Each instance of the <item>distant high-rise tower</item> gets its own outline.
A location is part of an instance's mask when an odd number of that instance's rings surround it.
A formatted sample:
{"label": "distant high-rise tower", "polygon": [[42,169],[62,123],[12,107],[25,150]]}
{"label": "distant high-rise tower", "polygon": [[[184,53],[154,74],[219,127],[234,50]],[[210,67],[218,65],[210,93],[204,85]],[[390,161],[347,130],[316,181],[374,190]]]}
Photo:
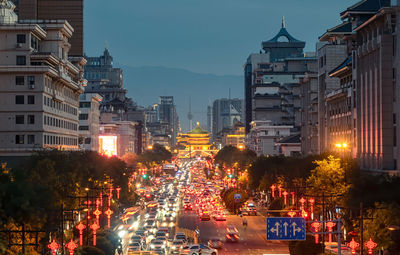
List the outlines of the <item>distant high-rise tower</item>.
{"label": "distant high-rise tower", "polygon": [[191,108],[191,97],[189,97],[189,111],[187,116],[189,121],[189,130],[192,130],[193,126],[192,128],[193,124],[193,116]]}
{"label": "distant high-rise tower", "polygon": [[16,10],[20,20],[67,20],[72,26],[74,30],[73,35],[69,41],[71,48],[69,52],[69,56],[83,56],[84,52],[83,41],[83,0],[13,0],[13,1],[17,7]]}

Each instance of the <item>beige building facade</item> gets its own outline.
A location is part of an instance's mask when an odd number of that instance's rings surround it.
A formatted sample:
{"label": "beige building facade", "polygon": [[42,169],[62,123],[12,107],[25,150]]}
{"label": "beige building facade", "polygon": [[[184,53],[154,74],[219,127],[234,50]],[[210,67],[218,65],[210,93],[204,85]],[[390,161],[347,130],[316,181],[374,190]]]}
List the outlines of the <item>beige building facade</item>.
{"label": "beige building facade", "polygon": [[72,150],[78,150],[78,99],[83,90],[83,67],[86,61],[82,58],[67,58],[71,46],[68,41],[74,30],[68,22],[63,20],[19,21],[13,10],[15,6],[8,0],[0,3],[0,135],[0,156],[9,156],[29,155],[34,151],[49,148]]}
{"label": "beige building facade", "polygon": [[85,93],[80,95],[79,102],[79,139],[80,149],[88,151],[98,151],[99,141],[98,142],[99,131],[100,109],[100,103],[102,98],[99,94],[95,93]]}

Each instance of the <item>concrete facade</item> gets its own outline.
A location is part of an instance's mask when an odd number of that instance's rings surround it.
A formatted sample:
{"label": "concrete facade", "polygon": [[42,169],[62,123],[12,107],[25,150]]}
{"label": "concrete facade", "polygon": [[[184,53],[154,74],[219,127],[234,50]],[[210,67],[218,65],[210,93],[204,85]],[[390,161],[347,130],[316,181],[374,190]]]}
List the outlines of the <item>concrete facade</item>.
{"label": "concrete facade", "polygon": [[221,98],[223,99],[218,99],[214,101],[212,106],[211,113],[211,123],[212,137],[213,141],[218,140],[221,131],[225,129],[232,129],[235,124],[242,121],[242,108],[243,100],[237,98],[233,99]]}
{"label": "concrete facade", "polygon": [[80,95],[79,102],[79,139],[80,149],[88,151],[98,151],[99,145],[98,139],[99,133],[100,107],[100,103],[102,98],[99,94],[91,93],[85,93]]}
{"label": "concrete facade", "polygon": [[[72,36],[73,28],[69,23],[63,20],[19,21],[14,20],[9,17],[0,17],[0,58],[0,125],[0,156],[17,156],[28,155],[37,150],[48,148],[54,148],[66,150],[78,150],[78,99],[83,90],[83,67],[86,62],[83,58],[68,58],[70,47],[68,40]],[[11,15],[14,5],[7,1],[5,5],[0,4],[0,15]]]}

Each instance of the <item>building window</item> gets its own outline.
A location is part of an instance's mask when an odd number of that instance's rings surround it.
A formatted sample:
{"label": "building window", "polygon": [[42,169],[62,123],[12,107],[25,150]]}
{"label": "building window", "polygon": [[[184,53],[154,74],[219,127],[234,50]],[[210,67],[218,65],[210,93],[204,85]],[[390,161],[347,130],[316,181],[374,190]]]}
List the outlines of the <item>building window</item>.
{"label": "building window", "polygon": [[18,124],[24,124],[24,115],[16,115],[15,119],[15,123]]}
{"label": "building window", "polygon": [[18,144],[24,144],[24,135],[16,135],[15,139],[15,143]]}
{"label": "building window", "polygon": [[28,98],[27,103],[30,104],[35,104],[35,99],[34,95],[28,95],[27,100]]}
{"label": "building window", "polygon": [[79,114],[79,120],[88,120],[88,114]]}
{"label": "building window", "polygon": [[15,103],[18,104],[24,104],[24,96],[22,95],[16,95],[15,98]]}
{"label": "building window", "polygon": [[79,130],[89,130],[89,126],[79,126]]}
{"label": "building window", "polygon": [[28,76],[28,85],[35,85],[35,76]]}
{"label": "building window", "polygon": [[24,76],[16,76],[15,79],[15,84],[18,85],[25,85],[25,81]]}
{"label": "building window", "polygon": [[26,43],[26,35],[24,34],[17,34],[17,43]]}
{"label": "building window", "polygon": [[27,135],[27,143],[30,144],[34,144],[35,142],[35,135]]}
{"label": "building window", "polygon": [[27,118],[27,123],[30,124],[34,124],[35,122],[35,116],[33,115],[28,115]]}
{"label": "building window", "polygon": [[16,56],[16,64],[19,65],[26,65],[26,56]]}
{"label": "building window", "polygon": [[79,108],[90,108],[91,106],[91,102],[80,102],[79,104]]}

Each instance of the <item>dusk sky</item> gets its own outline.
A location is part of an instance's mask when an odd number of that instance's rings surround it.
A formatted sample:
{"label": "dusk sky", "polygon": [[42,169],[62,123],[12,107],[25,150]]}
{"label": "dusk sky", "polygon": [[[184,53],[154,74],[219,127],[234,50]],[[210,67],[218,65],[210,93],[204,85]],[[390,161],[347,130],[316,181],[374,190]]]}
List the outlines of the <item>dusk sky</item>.
{"label": "dusk sky", "polygon": [[99,56],[103,52],[106,40],[115,63],[133,66],[161,66],[181,68],[200,73],[227,74],[241,75],[243,65],[248,55],[253,52],[258,52],[262,41],[270,39],[279,31],[281,24],[281,17],[285,16],[287,29],[297,39],[306,41],[306,51],[314,51],[317,38],[328,29],[340,23],[339,13],[356,1],[337,0],[333,1],[321,0],[282,0],[278,1],[268,0],[113,0],[85,0],[85,46],[86,54],[90,56]]}

